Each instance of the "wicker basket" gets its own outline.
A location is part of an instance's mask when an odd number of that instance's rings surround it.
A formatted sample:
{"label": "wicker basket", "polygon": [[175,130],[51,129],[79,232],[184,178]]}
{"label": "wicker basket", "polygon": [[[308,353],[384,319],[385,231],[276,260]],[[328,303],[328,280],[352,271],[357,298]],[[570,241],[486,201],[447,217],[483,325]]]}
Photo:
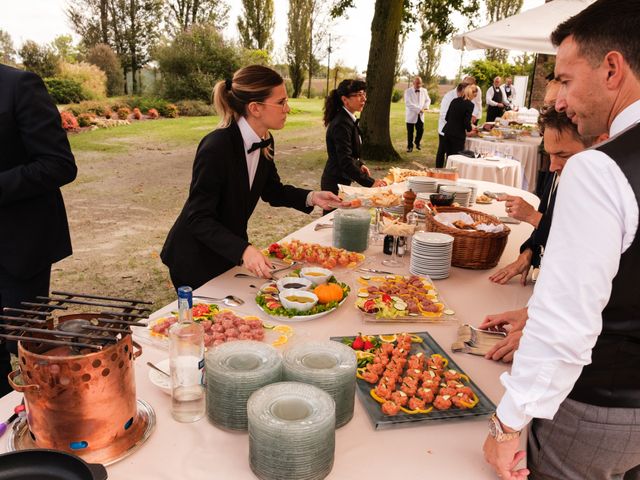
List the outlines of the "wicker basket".
{"label": "wicker basket", "polygon": [[[505,248],[510,230],[505,224],[502,232],[494,233],[472,230],[463,230],[445,225],[435,220],[433,216],[426,214],[426,230],[436,232],[448,234],[454,237],[452,257],[452,266],[474,269],[488,269],[496,266]],[[502,223],[495,217],[485,213],[462,207],[437,207],[439,213],[445,213],[466,212],[475,220],[484,223],[497,225]]]}

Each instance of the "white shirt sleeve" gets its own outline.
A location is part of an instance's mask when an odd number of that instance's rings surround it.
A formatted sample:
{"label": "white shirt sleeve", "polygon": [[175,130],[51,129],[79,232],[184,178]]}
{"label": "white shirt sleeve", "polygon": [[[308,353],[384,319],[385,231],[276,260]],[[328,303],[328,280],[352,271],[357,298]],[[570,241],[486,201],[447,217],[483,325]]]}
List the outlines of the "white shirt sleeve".
{"label": "white shirt sleeve", "polygon": [[425,88],[424,93],[424,99],[422,107],[422,109],[429,109],[429,108],[431,104],[431,100],[427,90]]}
{"label": "white shirt sleeve", "polygon": [[473,102],[474,104],[474,109],[472,113],[473,116],[479,120],[482,115],[482,93],[480,87],[478,87],[477,93],[475,98]]}
{"label": "white shirt sleeve", "polygon": [[450,105],[451,101],[458,96],[455,89],[446,93],[443,97],[440,105],[440,109],[438,123],[438,134],[443,136],[443,129],[446,123],[446,114]]}
{"label": "white shirt sleeve", "polygon": [[506,390],[496,412],[502,423],[519,430],[533,418],[551,419],[572,389],[584,366],[590,363],[592,349],[602,329],[602,312],[610,297],[613,279],[618,271],[620,257],[633,241],[638,225],[638,203],[626,177],[612,159],[603,153],[595,150],[587,150],[572,157],[564,169],[558,189],[553,221],[539,276],[528,309],[529,316],[510,373],[503,374],[500,379]]}
{"label": "white shirt sleeve", "polygon": [[487,106],[497,106],[497,102],[493,101],[494,89],[493,85],[489,87],[486,93],[486,98],[485,98]]}

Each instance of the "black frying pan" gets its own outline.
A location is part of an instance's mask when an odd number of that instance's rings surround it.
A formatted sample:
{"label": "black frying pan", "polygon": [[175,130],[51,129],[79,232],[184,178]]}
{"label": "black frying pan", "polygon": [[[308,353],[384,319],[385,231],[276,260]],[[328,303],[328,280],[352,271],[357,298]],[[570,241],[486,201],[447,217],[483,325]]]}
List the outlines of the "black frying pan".
{"label": "black frying pan", "polygon": [[105,467],[100,464],[89,464],[77,456],[59,451],[43,449],[34,449],[8,453],[0,455],[0,480],[107,480],[107,473]]}

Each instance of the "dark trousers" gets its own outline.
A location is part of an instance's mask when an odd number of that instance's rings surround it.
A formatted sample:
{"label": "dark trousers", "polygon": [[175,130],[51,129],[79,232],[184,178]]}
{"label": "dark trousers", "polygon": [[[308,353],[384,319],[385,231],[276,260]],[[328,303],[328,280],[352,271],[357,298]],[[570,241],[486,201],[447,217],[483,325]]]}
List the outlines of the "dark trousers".
{"label": "dark trousers", "polygon": [[445,164],[446,156],[446,143],[444,135],[438,134],[438,147],[436,157],[436,168],[443,168]]}
{"label": "dark trousers", "polygon": [[[36,296],[48,296],[49,292],[50,276],[50,266],[30,279],[19,279],[11,275],[0,268],[0,313],[4,307],[19,308],[22,301],[30,301],[34,300]],[[13,341],[6,342],[0,341],[0,397],[12,391],[8,383],[7,376],[11,371],[10,356],[10,352],[16,353],[17,349],[17,344]]]}
{"label": "dark trousers", "polygon": [[463,150],[465,145],[465,139],[463,136],[462,138],[445,135],[444,137],[445,149],[445,153],[447,157],[450,155],[457,154]]}
{"label": "dark trousers", "polygon": [[423,136],[424,130],[424,125],[422,121],[419,116],[417,122],[414,124],[410,123],[406,123],[407,131],[407,148],[409,149],[413,148],[414,142],[414,125],[415,127],[415,145],[420,148],[420,143]]}
{"label": "dark trousers", "polygon": [[500,117],[502,116],[504,112],[504,108],[499,107],[495,106],[488,106],[487,111],[486,122],[492,122],[497,118],[495,117]]}

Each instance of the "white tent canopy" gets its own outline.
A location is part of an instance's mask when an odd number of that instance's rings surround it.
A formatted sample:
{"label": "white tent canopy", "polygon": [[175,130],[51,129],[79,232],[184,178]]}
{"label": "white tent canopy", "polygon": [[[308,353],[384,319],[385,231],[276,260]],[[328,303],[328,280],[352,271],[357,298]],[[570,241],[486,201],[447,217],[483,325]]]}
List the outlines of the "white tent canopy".
{"label": "white tent canopy", "polygon": [[478,29],[462,34],[453,37],[453,47],[459,50],[465,50],[497,48],[547,54],[555,54],[556,50],[552,45],[549,37],[552,32],[559,24],[583,10],[596,0],[554,0],[538,7],[528,10]]}

